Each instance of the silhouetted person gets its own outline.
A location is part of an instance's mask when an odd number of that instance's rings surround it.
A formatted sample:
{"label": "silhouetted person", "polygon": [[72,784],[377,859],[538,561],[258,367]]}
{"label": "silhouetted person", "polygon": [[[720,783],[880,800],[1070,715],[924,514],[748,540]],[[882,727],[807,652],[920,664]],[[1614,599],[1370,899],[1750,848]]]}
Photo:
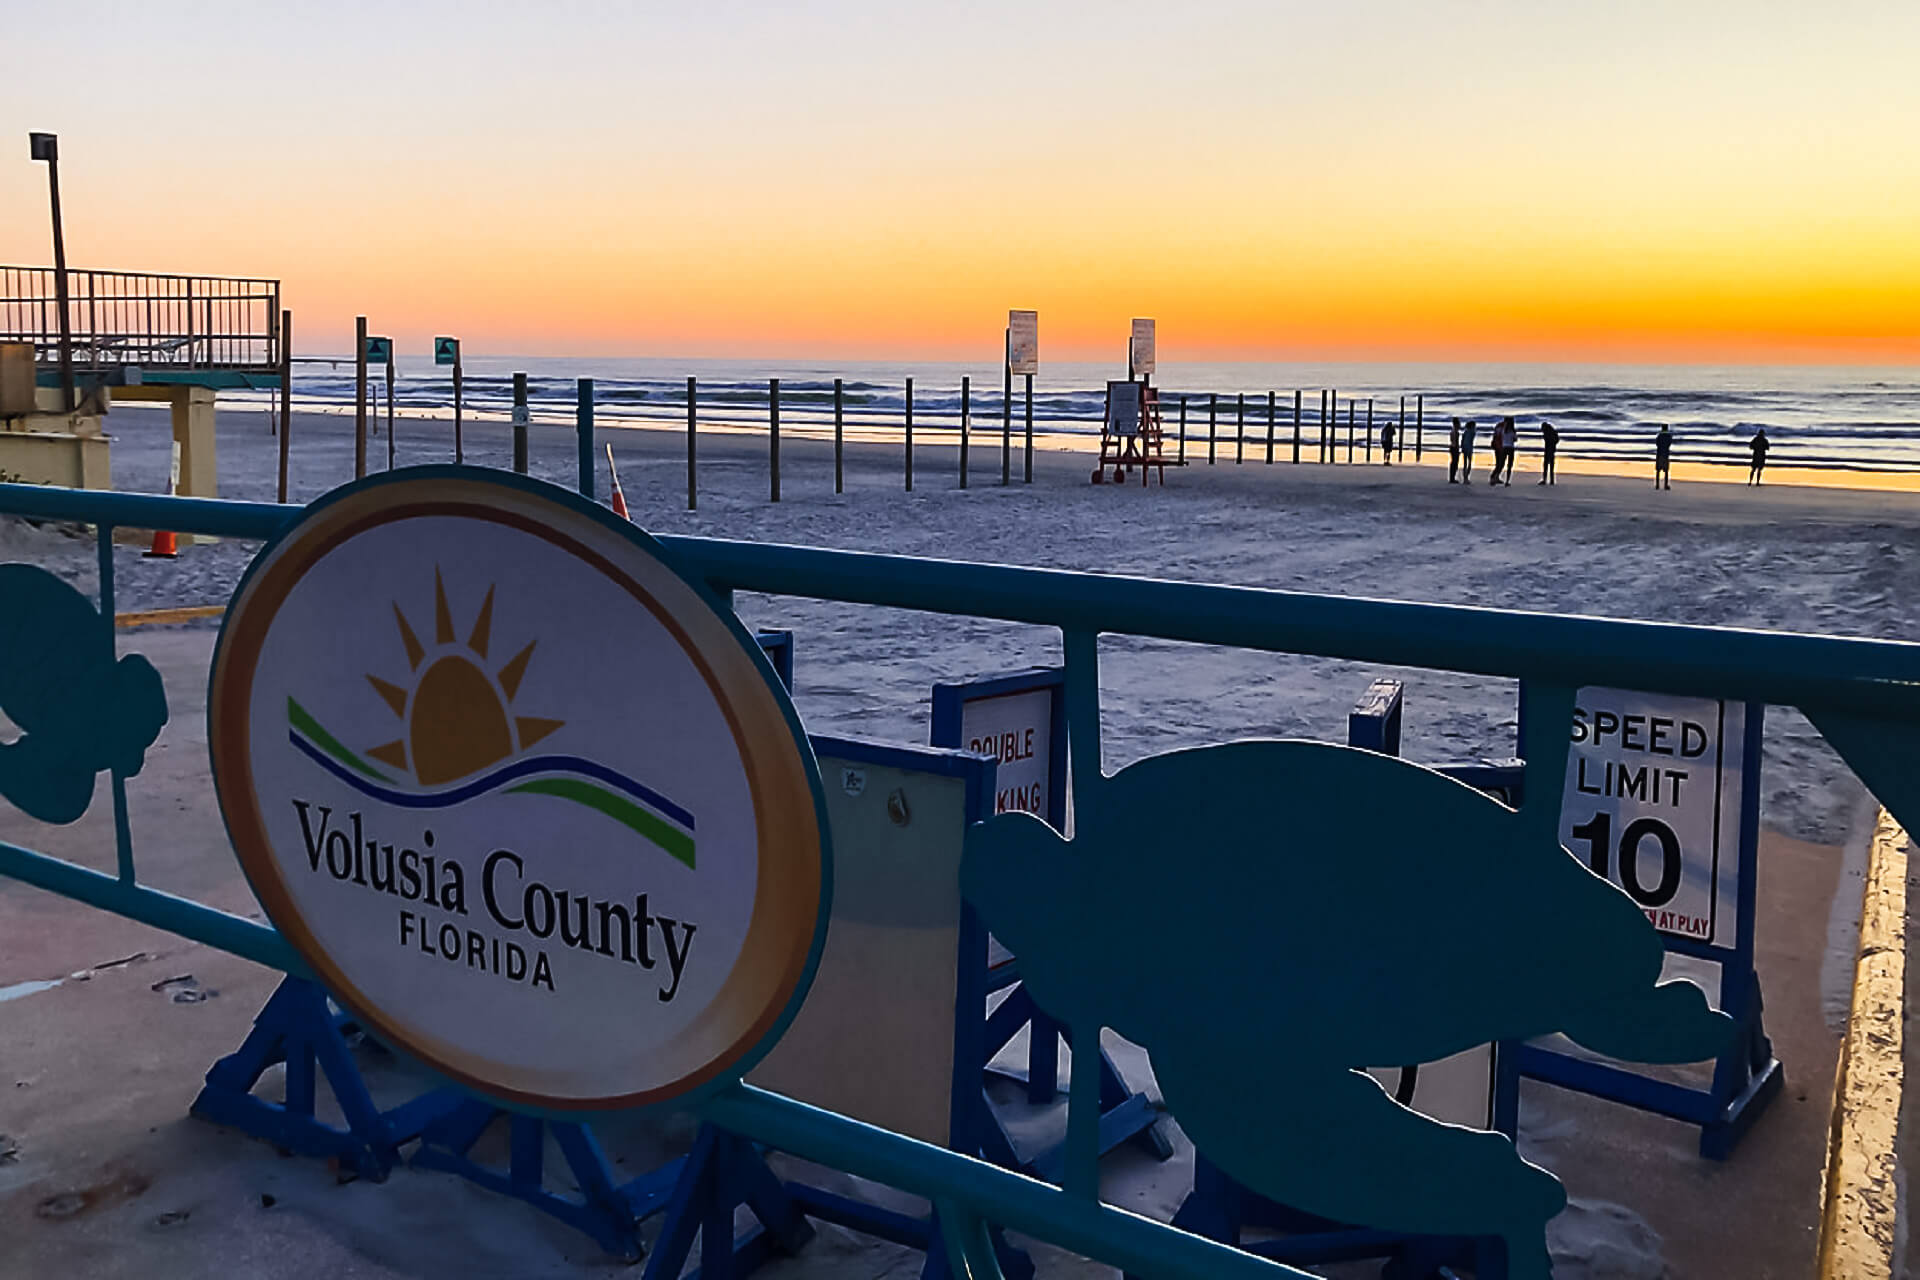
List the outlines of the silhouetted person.
{"label": "silhouetted person", "polygon": [[1477,426],[1475,420],[1468,420],[1464,427],[1461,438],[1462,473],[1461,478],[1464,483],[1470,483]]}
{"label": "silhouetted person", "polygon": [[1510,487],[1512,469],[1517,451],[1517,427],[1513,418],[1509,415],[1496,426],[1494,439],[1495,451],[1495,472],[1493,481]]}
{"label": "silhouetted person", "polygon": [[1382,459],[1383,464],[1391,465],[1395,439],[1396,429],[1393,423],[1388,423],[1383,426],[1381,434],[1383,454]]}
{"label": "silhouetted person", "polygon": [[1670,471],[1671,449],[1673,439],[1670,425],[1663,424],[1656,436],[1655,479],[1656,488],[1671,489]]}
{"label": "silhouetted person", "polygon": [[1461,419],[1455,415],[1451,421],[1448,449],[1449,463],[1449,483],[1456,483],[1461,455]]}
{"label": "silhouetted person", "polygon": [[1543,445],[1543,477],[1538,483],[1542,485],[1555,485],[1555,473],[1556,453],[1560,437],[1559,431],[1549,422],[1543,420],[1541,429]]}
{"label": "silhouetted person", "polygon": [[1751,458],[1749,484],[1758,487],[1761,483],[1762,473],[1766,464],[1766,456],[1771,446],[1763,427],[1756,431],[1749,444]]}

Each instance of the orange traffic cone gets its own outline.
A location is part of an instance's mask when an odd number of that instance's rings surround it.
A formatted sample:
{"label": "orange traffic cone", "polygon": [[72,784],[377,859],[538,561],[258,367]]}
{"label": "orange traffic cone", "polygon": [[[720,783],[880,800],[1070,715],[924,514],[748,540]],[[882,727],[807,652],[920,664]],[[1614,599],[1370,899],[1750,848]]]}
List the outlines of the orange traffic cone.
{"label": "orange traffic cone", "polygon": [[632,518],[620,484],[610,444],[606,448],[612,487],[611,503],[612,509],[618,516],[631,522]]}
{"label": "orange traffic cone", "polygon": [[[176,533],[169,530],[155,530],[151,549],[144,554],[144,558],[177,558],[178,549]],[[172,447],[172,455],[167,496],[175,496],[180,462],[179,444],[176,440]]]}
{"label": "orange traffic cone", "polygon": [[151,549],[143,554],[144,558],[177,558],[177,537],[173,531],[163,530],[155,530]]}

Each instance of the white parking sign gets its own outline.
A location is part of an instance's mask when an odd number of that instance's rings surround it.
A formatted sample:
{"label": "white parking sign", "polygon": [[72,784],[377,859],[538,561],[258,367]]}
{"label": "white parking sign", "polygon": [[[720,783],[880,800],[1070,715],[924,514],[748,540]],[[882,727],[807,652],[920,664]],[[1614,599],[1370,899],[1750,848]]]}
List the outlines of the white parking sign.
{"label": "white parking sign", "polygon": [[1595,872],[1628,892],[1659,931],[1716,946],[1733,946],[1738,885],[1747,711],[1744,704],[1586,687],[1577,694],[1561,812],[1561,842]]}

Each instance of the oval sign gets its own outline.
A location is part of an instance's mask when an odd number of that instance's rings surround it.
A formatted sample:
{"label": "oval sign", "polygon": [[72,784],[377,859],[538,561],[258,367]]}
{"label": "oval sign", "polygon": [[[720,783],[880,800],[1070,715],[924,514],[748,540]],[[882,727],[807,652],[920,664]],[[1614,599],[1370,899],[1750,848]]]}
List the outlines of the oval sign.
{"label": "oval sign", "polygon": [[382,1037],[474,1090],[517,1105],[559,1110],[609,1109],[663,1101],[740,1077],[773,1043],[803,996],[825,936],[830,864],[816,764],[786,697],[742,626],[679,575],[645,533],[560,489],[456,468],[423,468],[349,486],[320,501],[257,558],[232,603],[216,651],[210,688],[210,744],[218,796],[238,858],[267,913],[338,1001]]}

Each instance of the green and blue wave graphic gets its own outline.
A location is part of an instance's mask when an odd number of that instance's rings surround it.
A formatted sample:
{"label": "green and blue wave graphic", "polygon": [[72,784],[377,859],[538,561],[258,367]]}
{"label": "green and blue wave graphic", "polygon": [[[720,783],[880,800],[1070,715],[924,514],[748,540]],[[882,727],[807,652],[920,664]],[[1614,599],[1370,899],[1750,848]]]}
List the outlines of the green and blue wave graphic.
{"label": "green and blue wave graphic", "polygon": [[696,863],[695,820],[691,812],[646,785],[597,762],[571,755],[546,754],[510,761],[477,776],[431,791],[409,790],[346,747],[292,697],[287,699],[290,742],[334,777],[363,794],[394,806],[416,809],[446,808],[494,792],[549,796],[587,807],[621,823],[691,869]]}

